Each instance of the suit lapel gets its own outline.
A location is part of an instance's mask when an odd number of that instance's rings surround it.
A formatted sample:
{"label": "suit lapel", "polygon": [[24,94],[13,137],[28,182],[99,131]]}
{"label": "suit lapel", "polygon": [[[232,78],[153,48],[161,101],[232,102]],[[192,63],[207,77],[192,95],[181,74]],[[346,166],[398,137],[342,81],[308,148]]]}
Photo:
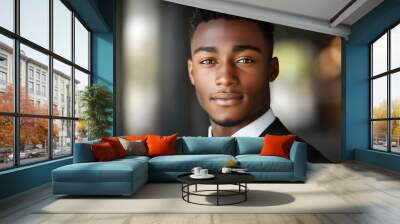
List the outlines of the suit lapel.
{"label": "suit lapel", "polygon": [[259,137],[263,137],[267,134],[278,135],[284,135],[291,134],[291,133],[282,123],[279,119],[280,118],[275,118],[275,119],[272,124],[268,126],[262,133]]}

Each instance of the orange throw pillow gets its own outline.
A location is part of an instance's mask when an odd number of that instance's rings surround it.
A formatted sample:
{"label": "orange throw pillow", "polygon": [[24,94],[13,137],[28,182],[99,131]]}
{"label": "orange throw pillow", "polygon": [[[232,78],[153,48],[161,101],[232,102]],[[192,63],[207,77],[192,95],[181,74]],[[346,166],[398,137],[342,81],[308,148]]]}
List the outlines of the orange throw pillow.
{"label": "orange throw pillow", "polygon": [[264,136],[264,144],[262,149],[260,153],[260,155],[265,156],[278,156],[283,157],[287,159],[290,159],[290,149],[296,137],[295,135],[268,135],[268,134]]}
{"label": "orange throw pillow", "polygon": [[101,142],[106,142],[110,143],[110,144],[114,150],[117,157],[118,158],[125,157],[126,155],[126,151],[123,147],[121,143],[119,141],[117,137],[103,137],[101,140]]}
{"label": "orange throw pillow", "polygon": [[107,161],[112,160],[117,158],[117,157],[113,148],[111,144],[107,142],[103,142],[103,143],[96,144],[92,144],[91,147],[91,149],[97,161]]}
{"label": "orange throw pillow", "polygon": [[142,136],[123,136],[123,138],[125,138],[127,140],[131,141],[135,141],[140,140],[144,142],[146,141],[147,137],[146,135]]}
{"label": "orange throw pillow", "polygon": [[147,141],[146,139],[148,150],[148,156],[155,157],[153,156],[170,155],[175,155],[176,153],[175,143],[176,143],[177,136],[175,133],[174,135],[168,136],[163,136],[151,135],[147,136]]}

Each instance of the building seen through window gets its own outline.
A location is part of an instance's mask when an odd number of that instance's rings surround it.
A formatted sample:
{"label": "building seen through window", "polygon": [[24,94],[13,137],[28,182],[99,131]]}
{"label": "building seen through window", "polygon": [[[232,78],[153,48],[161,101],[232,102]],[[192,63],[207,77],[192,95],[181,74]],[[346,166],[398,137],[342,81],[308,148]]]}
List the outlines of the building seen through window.
{"label": "building seen through window", "polygon": [[[7,169],[60,157],[72,155],[74,141],[83,141],[87,139],[86,125],[76,128],[78,123],[79,115],[73,105],[79,105],[79,92],[90,84],[90,44],[89,40],[90,32],[70,7],[60,0],[51,0],[53,4],[49,5],[49,0],[20,0],[19,13],[11,13],[14,17],[21,16],[13,19],[20,21],[14,31],[12,18],[8,21],[0,21],[0,26],[10,32],[0,31],[0,122],[2,126],[0,130],[0,170]],[[2,1],[2,10],[13,10],[14,0]],[[88,49],[79,49],[78,56],[73,47],[73,42],[79,42],[79,47],[85,47]],[[79,78],[74,78],[74,74],[79,72]],[[53,28],[49,29],[49,24],[53,24]],[[75,54],[75,63],[71,58]],[[69,88],[73,86],[79,86],[79,88]],[[56,60],[60,57],[64,60]],[[13,155],[16,150],[17,156]]]}

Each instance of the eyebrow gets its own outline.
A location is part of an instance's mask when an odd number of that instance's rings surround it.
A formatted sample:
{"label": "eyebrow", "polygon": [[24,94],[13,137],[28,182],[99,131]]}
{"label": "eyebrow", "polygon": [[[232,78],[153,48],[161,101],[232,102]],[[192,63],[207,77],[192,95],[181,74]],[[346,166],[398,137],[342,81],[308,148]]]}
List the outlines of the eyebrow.
{"label": "eyebrow", "polygon": [[259,48],[255,46],[251,45],[235,45],[233,48],[233,52],[239,52],[247,50],[252,50],[257,52],[262,53],[262,50]]}
{"label": "eyebrow", "polygon": [[195,54],[201,51],[204,51],[212,53],[216,53],[219,51],[214,47],[200,47],[196,48],[193,54]]}
{"label": "eyebrow", "polygon": [[[251,45],[234,45],[233,48],[233,52],[238,53],[236,52],[241,52],[247,50],[252,50],[257,52],[262,53],[262,50],[259,48],[255,46]],[[212,53],[218,53],[218,51],[216,47],[208,46],[204,46],[196,48],[193,54],[195,54],[199,52],[204,51]]]}

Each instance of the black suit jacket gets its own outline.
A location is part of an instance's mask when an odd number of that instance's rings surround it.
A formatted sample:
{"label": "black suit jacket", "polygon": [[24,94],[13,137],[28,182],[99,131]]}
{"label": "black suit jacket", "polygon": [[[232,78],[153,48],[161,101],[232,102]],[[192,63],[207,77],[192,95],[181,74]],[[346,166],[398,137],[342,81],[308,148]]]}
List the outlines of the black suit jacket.
{"label": "black suit jacket", "polygon": [[[307,146],[307,159],[309,162],[316,163],[327,163],[331,162],[320,152],[314,147],[310,144],[302,139],[300,137],[296,136],[296,141],[306,142]],[[275,118],[275,119],[272,124],[267,127],[259,137],[263,137],[267,134],[276,135],[285,135],[292,134],[282,123],[278,118]]]}

